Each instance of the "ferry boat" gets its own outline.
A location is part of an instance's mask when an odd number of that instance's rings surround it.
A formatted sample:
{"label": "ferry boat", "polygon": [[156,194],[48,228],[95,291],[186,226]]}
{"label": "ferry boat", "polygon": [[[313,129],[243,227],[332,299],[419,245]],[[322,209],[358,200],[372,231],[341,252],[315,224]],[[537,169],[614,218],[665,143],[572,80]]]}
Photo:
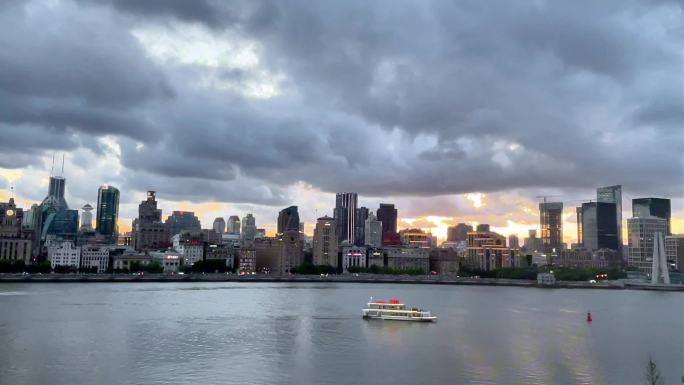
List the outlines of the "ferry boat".
{"label": "ferry boat", "polygon": [[364,319],[373,319],[392,320],[403,321],[426,322],[432,322],[436,321],[437,317],[432,315],[429,311],[425,311],[417,308],[407,309],[406,306],[396,299],[390,299],[389,301],[379,300],[375,300],[375,302],[371,296],[366,308],[362,309],[362,315]]}

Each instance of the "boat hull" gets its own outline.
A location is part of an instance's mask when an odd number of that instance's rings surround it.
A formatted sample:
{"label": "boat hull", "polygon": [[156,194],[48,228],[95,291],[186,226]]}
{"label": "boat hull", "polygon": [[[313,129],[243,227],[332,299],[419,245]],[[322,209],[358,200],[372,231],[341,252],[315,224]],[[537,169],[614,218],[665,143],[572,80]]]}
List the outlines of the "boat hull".
{"label": "boat hull", "polygon": [[433,316],[427,317],[405,317],[395,316],[377,315],[379,316],[373,315],[363,315],[363,319],[370,319],[385,320],[396,321],[419,322],[436,322],[437,317]]}

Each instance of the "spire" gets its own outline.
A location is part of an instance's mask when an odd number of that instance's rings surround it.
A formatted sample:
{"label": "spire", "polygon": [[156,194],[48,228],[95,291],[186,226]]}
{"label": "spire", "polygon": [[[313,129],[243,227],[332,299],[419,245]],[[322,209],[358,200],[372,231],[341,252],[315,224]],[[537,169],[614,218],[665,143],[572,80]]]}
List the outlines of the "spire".
{"label": "spire", "polygon": [[65,157],[64,152],[62,158],[62,162],[61,175],[59,176],[64,176],[64,161]]}
{"label": "spire", "polygon": [[53,176],[54,168],[55,153],[53,151],[52,158],[52,164],[50,173],[50,177],[52,177]]}

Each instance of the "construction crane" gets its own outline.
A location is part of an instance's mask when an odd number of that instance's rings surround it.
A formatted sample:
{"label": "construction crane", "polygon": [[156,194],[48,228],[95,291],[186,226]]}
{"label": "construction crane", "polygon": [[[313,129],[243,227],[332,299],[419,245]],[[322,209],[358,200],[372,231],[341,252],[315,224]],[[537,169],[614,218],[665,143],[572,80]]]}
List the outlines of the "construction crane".
{"label": "construction crane", "polygon": [[540,199],[538,198],[543,198],[543,203],[545,203],[547,202],[547,198],[552,197],[561,197],[565,195],[545,195],[543,196],[535,196],[535,198]]}

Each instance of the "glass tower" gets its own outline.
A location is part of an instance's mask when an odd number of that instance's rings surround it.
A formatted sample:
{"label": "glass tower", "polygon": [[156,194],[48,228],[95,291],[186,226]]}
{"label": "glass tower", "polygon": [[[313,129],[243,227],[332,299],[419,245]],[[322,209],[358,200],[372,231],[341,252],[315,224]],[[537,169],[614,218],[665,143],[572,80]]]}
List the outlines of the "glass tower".
{"label": "glass tower", "polygon": [[110,242],[115,242],[118,232],[118,227],[117,227],[119,203],[120,194],[118,189],[112,186],[106,185],[101,185],[98,190],[97,214],[96,223],[96,232],[101,235],[102,235]]}

